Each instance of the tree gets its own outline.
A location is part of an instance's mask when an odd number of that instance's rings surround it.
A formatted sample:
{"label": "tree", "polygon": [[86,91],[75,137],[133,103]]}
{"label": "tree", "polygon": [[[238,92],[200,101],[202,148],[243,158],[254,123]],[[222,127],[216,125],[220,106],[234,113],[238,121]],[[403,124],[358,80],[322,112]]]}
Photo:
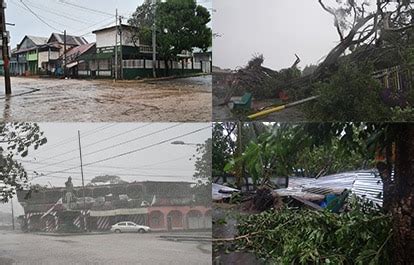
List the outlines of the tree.
{"label": "tree", "polygon": [[198,145],[196,151],[198,155],[198,156],[194,155],[195,159],[195,172],[193,176],[198,181],[199,185],[207,182],[211,183],[212,170],[212,139],[210,138],[206,140],[204,144],[202,144]]}
{"label": "tree", "polygon": [[13,197],[15,190],[18,190],[28,186],[27,174],[22,164],[17,161],[15,157],[26,157],[29,152],[29,148],[32,147],[36,150],[41,146],[47,143],[47,140],[37,124],[31,123],[9,123],[5,124],[0,124],[0,201],[6,202]]}
{"label": "tree", "polygon": [[91,184],[103,184],[107,183],[112,184],[120,184],[127,183],[127,182],[122,180],[119,176],[111,175],[100,175],[102,176],[97,176],[92,179],[90,183]]}
{"label": "tree", "polygon": [[231,140],[231,135],[235,127],[232,123],[216,123],[213,125],[212,142],[212,174],[213,178],[217,177],[221,177],[224,171],[224,167],[230,160],[235,147],[235,142]]}
{"label": "tree", "polygon": [[[383,155],[385,161],[377,163],[377,167],[380,172],[383,184],[383,209],[392,216],[393,230],[393,264],[410,264],[414,259],[414,202],[413,204],[414,192],[414,125],[409,123],[381,124],[372,123],[356,125],[355,123],[324,123],[322,124],[312,124],[306,125],[309,132],[315,140],[315,144],[319,144],[331,139],[331,137],[336,137],[340,136],[342,143],[350,148],[360,139],[364,139],[371,150],[375,150]],[[360,130],[353,130],[354,126],[359,126]]]}
{"label": "tree", "polygon": [[200,203],[206,205],[211,205],[211,192],[212,186],[211,188],[212,158],[212,139],[210,138],[205,141],[205,144],[199,144],[196,149],[197,155],[192,156],[195,158],[195,172],[193,176],[196,181],[197,179],[197,183],[192,189],[195,196],[195,202]]}
{"label": "tree", "polygon": [[193,0],[168,0],[164,2],[158,1],[154,6],[149,1],[138,7],[128,22],[135,29],[132,34],[132,40],[136,43],[151,43],[151,38],[152,28],[155,20],[157,39],[157,50],[159,57],[165,61],[166,70],[168,73],[168,61],[179,59],[178,55],[185,51],[193,51],[194,47],[205,51],[211,46],[212,40],[212,31],[207,25],[211,20],[211,16],[208,10],[204,7],[198,4]]}
{"label": "tree", "polygon": [[410,123],[385,124],[381,123],[357,123],[312,123],[286,126],[285,130],[280,130],[283,126],[278,125],[273,133],[268,132],[258,137],[258,141],[249,143],[243,154],[235,157],[244,161],[248,172],[254,177],[268,179],[279,174],[288,174],[300,167],[299,163],[306,149],[317,150],[322,147],[327,148],[340,148],[339,158],[353,156],[362,158],[357,164],[365,160],[372,160],[376,154],[377,160],[376,164],[383,183],[383,211],[391,215],[393,229],[392,246],[393,264],[410,264],[414,259],[414,179],[414,125]]}
{"label": "tree", "polygon": [[[357,47],[364,46],[368,49],[372,49],[383,45],[384,38],[387,34],[394,33],[398,33],[398,40],[410,39],[407,34],[410,34],[410,30],[414,27],[413,8],[409,0],[394,2],[396,1],[389,1],[377,0],[375,7],[370,6],[369,2],[365,1],[354,0],[350,1],[346,0],[337,0],[335,6],[327,6],[323,0],[318,0],[320,6],[334,18],[334,25],[339,36],[340,42],[334,49],[330,51],[313,75],[313,78],[324,75],[326,71],[331,69],[337,62],[339,57],[345,53],[348,49],[352,51]],[[364,53],[369,54],[366,49]]]}

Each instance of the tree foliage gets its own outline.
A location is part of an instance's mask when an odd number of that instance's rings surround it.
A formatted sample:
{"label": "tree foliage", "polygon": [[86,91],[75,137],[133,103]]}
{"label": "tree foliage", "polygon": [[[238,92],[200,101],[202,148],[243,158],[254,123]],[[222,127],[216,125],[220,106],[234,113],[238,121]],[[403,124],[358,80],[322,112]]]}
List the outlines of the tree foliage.
{"label": "tree foliage", "polygon": [[28,186],[27,174],[23,166],[16,158],[25,157],[28,155],[30,147],[32,147],[36,150],[41,146],[47,143],[47,139],[41,131],[38,125],[33,123],[4,123],[0,125],[0,201],[6,202],[13,197],[14,192],[24,187]]}
{"label": "tree foliage", "polygon": [[212,40],[212,31],[207,25],[211,20],[211,16],[208,10],[204,7],[198,4],[193,0],[168,0],[164,2],[159,1],[154,5],[148,2],[138,7],[128,22],[134,27],[132,38],[135,43],[151,43],[152,28],[155,20],[157,39],[157,51],[160,57],[165,60],[170,60],[177,59],[177,55],[185,51],[191,51],[195,48],[206,50],[211,46]]}
{"label": "tree foliage", "polygon": [[[361,138],[366,135],[362,132],[362,127],[355,124],[323,124],[313,123],[311,124],[275,124],[257,136],[257,139],[251,140],[246,146],[241,155],[234,154],[233,158],[226,166],[223,170],[230,171],[234,171],[238,163],[243,162],[246,170],[253,179],[254,183],[258,184],[260,182],[264,183],[275,177],[287,177],[295,174],[307,177],[314,177],[349,170],[355,170],[363,168],[373,158],[373,152],[368,151],[366,142]],[[332,130],[335,126],[335,130],[328,133],[324,127],[330,125]]]}
{"label": "tree foliage", "polygon": [[[231,135],[232,131],[235,129],[235,125],[230,123],[216,123],[213,125],[212,142],[212,176],[214,177],[221,176],[224,171],[224,167],[230,160],[235,149],[235,141],[232,140]],[[226,126],[232,126],[230,128]]]}
{"label": "tree foliage", "polygon": [[373,68],[368,65],[363,66],[355,63],[344,63],[340,64],[339,69],[326,80],[315,84],[314,86],[315,94],[320,96],[316,102],[307,106],[306,112],[312,120],[316,118],[321,121],[348,121],[352,120],[357,121],[377,121],[389,119],[390,115],[390,109],[385,106],[380,96],[382,91],[380,83],[372,77]]}
{"label": "tree foliage", "polygon": [[122,180],[119,176],[113,175],[100,175],[102,176],[97,176],[93,178],[90,182],[92,184],[97,184],[101,183],[118,184],[127,183],[126,181]]}
{"label": "tree foliage", "polygon": [[198,145],[196,150],[197,154],[197,155],[193,156],[195,157],[195,172],[193,176],[199,183],[200,184],[208,182],[211,182],[212,170],[212,139],[210,138],[206,140],[204,144],[202,144]]}
{"label": "tree foliage", "polygon": [[239,235],[234,247],[239,250],[248,250],[253,252],[260,258],[271,264],[382,264],[391,264],[391,221],[390,217],[372,208],[370,204],[353,197],[349,212],[338,214],[328,211],[318,212],[320,211],[287,208],[277,211],[270,211],[259,214],[242,217],[238,227]]}

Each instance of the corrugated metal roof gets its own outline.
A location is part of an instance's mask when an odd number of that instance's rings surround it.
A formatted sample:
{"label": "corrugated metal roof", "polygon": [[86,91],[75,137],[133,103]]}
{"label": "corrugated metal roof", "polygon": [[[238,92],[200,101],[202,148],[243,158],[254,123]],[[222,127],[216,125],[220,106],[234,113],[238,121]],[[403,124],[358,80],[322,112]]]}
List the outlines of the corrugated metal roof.
{"label": "corrugated metal roof", "polygon": [[30,40],[34,42],[35,45],[39,46],[47,44],[48,38],[35,36],[31,36],[27,35],[26,37],[30,39]]}
{"label": "corrugated metal roof", "polygon": [[[68,35],[66,35],[66,43],[69,45],[74,45],[78,46],[81,45],[88,44],[87,40],[85,38],[76,36]],[[56,39],[58,43],[63,44],[64,42],[64,35],[59,33],[52,33],[51,37],[46,41],[49,41],[53,35]]]}
{"label": "corrugated metal roof", "polygon": [[91,44],[86,44],[78,46],[77,46],[73,48],[68,51],[67,50],[66,56],[69,57],[76,57],[80,56],[86,52],[94,46],[95,46],[95,43],[89,43]]}
{"label": "corrugated metal roof", "polygon": [[320,194],[327,194],[331,190],[338,192],[345,189],[351,190],[355,194],[360,197],[362,197],[372,201],[382,206],[383,183],[376,170],[367,170],[365,171],[357,171],[340,173],[326,176],[317,179],[311,178],[290,177],[289,182],[289,188],[301,188],[302,191],[310,192]]}
{"label": "corrugated metal roof", "polygon": [[221,200],[225,198],[230,198],[232,192],[239,192],[239,190],[222,185],[214,183],[212,183],[212,199],[215,201]]}

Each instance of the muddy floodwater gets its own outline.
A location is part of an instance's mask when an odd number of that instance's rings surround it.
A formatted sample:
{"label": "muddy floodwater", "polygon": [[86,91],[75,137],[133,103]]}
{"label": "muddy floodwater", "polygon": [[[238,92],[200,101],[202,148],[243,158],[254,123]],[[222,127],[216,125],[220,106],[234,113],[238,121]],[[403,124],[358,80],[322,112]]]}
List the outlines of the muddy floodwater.
{"label": "muddy floodwater", "polygon": [[173,122],[210,121],[212,110],[211,103],[212,99],[211,92],[211,76],[199,76],[188,78],[160,81],[143,82],[139,81],[127,81],[115,82],[111,80],[78,80],[72,79],[66,80],[16,77],[12,78],[12,87],[13,95],[9,97],[4,96],[4,79],[0,77],[0,108],[3,114],[1,118],[5,121],[32,121],[41,122],[45,121],[78,122]]}

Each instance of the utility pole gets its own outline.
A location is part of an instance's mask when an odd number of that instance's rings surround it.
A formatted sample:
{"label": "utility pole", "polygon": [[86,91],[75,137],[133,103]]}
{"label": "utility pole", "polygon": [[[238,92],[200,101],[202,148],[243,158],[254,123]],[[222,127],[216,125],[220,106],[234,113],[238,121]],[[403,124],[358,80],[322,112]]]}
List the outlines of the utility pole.
{"label": "utility pole", "polygon": [[123,41],[122,32],[122,16],[119,16],[119,26],[120,42],[120,74],[120,78],[122,81],[123,77],[123,49],[122,45]]}
{"label": "utility pole", "polygon": [[64,75],[66,79],[67,76],[67,41],[66,30],[64,30]]}
{"label": "utility pole", "polygon": [[2,55],[3,65],[5,84],[5,91],[6,95],[10,95],[12,93],[11,90],[10,72],[9,65],[9,50],[8,46],[9,40],[9,35],[6,29],[6,25],[5,12],[6,4],[4,0],[2,0],[1,4],[0,21],[0,29],[2,45]]}
{"label": "utility pole", "polygon": [[156,52],[156,0],[152,0],[153,10],[153,16],[154,18],[152,30],[152,60],[153,76],[154,78],[158,77],[156,75],[156,59],[157,61]]}
{"label": "utility pole", "polygon": [[82,182],[83,202],[83,220],[84,228],[85,232],[87,230],[86,223],[86,202],[85,191],[84,180],[83,165],[82,154],[81,143],[81,139],[80,132],[78,129],[79,150],[80,154],[80,163]]}
{"label": "utility pole", "polygon": [[15,229],[15,222],[14,211],[13,202],[13,198],[9,201],[11,202],[11,206],[12,220],[12,227],[14,231]]}
{"label": "utility pole", "polygon": [[116,23],[115,46],[115,80],[119,79],[118,78],[118,9],[116,9],[116,14],[115,19]]}

